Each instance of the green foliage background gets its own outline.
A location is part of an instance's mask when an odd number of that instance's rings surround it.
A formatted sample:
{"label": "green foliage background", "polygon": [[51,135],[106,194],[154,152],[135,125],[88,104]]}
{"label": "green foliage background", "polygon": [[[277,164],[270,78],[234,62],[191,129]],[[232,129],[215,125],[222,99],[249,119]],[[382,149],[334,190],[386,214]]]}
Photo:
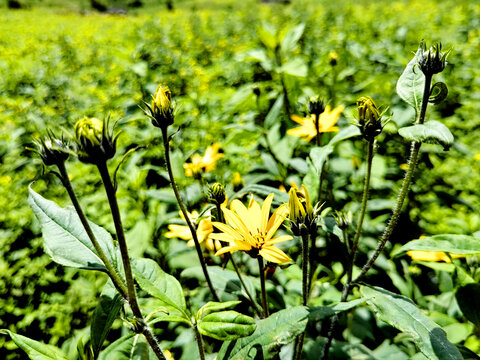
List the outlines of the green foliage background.
{"label": "green foliage background", "polygon": [[[39,161],[27,147],[48,128],[69,129],[82,116],[104,117],[109,112],[123,131],[120,141],[120,152],[135,145],[148,145],[147,149],[129,158],[122,171],[119,194],[126,225],[137,255],[152,257],[178,275],[194,257],[181,241],[166,243],[162,235],[168,222],[177,217],[176,208],[159,189],[167,185],[161,158],[159,133],[152,130],[138,105],[147,100],[160,81],[168,83],[178,105],[176,125],[185,125],[184,130],[174,138],[174,157],[181,184],[195,194],[199,186],[183,176],[182,164],[194,152],[201,152],[214,141],[220,141],[226,156],[209,180],[230,182],[234,171],[239,171],[247,183],[262,183],[278,187],[298,178],[266,173],[258,144],[261,136],[254,126],[267,114],[280,92],[279,75],[270,73],[252,50],[262,49],[260,29],[279,29],[305,23],[305,32],[297,45],[283,61],[294,59],[303,71],[286,77],[290,100],[301,114],[308,96],[315,94],[328,98],[335,94],[335,103],[347,106],[339,126],[348,125],[356,98],[365,95],[372,96],[378,104],[389,104],[393,117],[381,140],[374,171],[372,198],[394,199],[408,147],[396,134],[397,125],[405,125],[411,115],[395,93],[396,81],[423,37],[428,44],[438,40],[453,48],[447,69],[439,78],[448,84],[449,95],[445,104],[429,109],[429,118],[444,121],[456,138],[455,146],[448,154],[427,145],[402,224],[412,230],[396,233],[394,242],[403,243],[424,234],[454,233],[471,234],[480,230],[479,203],[479,161],[473,157],[479,152],[480,109],[478,103],[480,91],[480,5],[467,1],[295,1],[288,5],[268,4],[247,1],[176,1],[174,12],[165,11],[164,5],[146,1],[143,8],[128,11],[126,15],[99,14],[90,10],[87,2],[23,1],[29,8],[15,11],[2,9],[0,13],[0,275],[0,326],[48,343],[76,347],[76,342],[64,342],[68,338],[81,335],[96,304],[96,298],[105,280],[101,275],[75,271],[55,265],[43,251],[39,228],[27,203],[27,185],[36,179],[35,188],[49,198],[63,199],[62,206],[69,204],[55,176],[43,176]],[[350,159],[363,159],[361,143],[347,143],[338,149],[328,180],[340,205],[353,210],[361,193],[362,173]],[[78,161],[70,170],[72,179],[89,216],[108,229],[112,228],[98,177]],[[371,214],[365,232],[374,238],[380,232],[388,214],[388,203],[371,201],[377,212]],[[0,339],[0,358],[11,359],[24,357],[3,335]],[[332,84],[332,69],[327,58],[330,51],[337,52],[336,82]],[[284,114],[282,130],[293,125]],[[192,195],[189,206],[193,209],[199,200]],[[256,101],[253,88],[261,89],[261,97]],[[470,347],[479,349],[478,340]]]}

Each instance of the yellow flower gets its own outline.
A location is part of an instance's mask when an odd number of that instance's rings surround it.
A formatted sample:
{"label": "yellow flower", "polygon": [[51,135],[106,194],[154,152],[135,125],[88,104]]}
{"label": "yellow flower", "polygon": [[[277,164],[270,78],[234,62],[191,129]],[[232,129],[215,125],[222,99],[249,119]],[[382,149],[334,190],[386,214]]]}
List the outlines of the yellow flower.
{"label": "yellow flower", "polygon": [[210,235],[212,239],[228,242],[230,246],[227,246],[218,251],[215,255],[220,255],[228,252],[232,253],[239,250],[247,252],[254,257],[261,256],[266,260],[275,263],[285,263],[291,261],[291,258],[282,251],[273,245],[293,238],[289,235],[273,237],[279,227],[285,219],[288,213],[288,208],[287,204],[280,205],[270,218],[270,209],[274,194],[270,194],[263,203],[262,207],[252,198],[247,209],[243,203],[236,199],[232,201],[230,208],[221,207],[228,225],[213,221],[213,225],[221,231],[221,233],[213,233]]}
{"label": "yellow flower", "polygon": [[[452,262],[451,261],[447,254],[445,252],[439,251],[425,251],[411,250],[413,251],[408,251],[407,254],[408,255],[415,261],[426,261],[437,262],[442,261],[448,263]],[[465,255],[451,254],[450,255],[451,258],[458,258],[465,257]]]}
{"label": "yellow flower", "polygon": [[224,154],[218,154],[220,147],[220,143],[214,143],[206,149],[205,155],[203,157],[198,154],[194,154],[191,158],[191,162],[183,164],[185,171],[185,176],[191,177],[200,178],[202,173],[212,171],[215,167],[218,160],[224,156]]}
{"label": "yellow flower", "polygon": [[[211,213],[207,212],[204,219],[200,220],[198,224],[196,229],[198,241],[201,244],[211,252],[215,252],[221,248],[221,242],[213,240],[210,236],[213,232],[212,222],[210,218],[210,214]],[[188,240],[187,246],[194,247],[195,245],[190,229],[187,225],[180,225],[172,224],[167,227],[171,230],[164,235],[168,238],[180,238],[184,240]],[[193,223],[197,223],[199,215],[197,211],[193,211],[192,213],[188,213],[189,218]],[[181,211],[179,213],[181,218],[184,220],[186,219]]]}
{"label": "yellow flower", "polygon": [[[317,134],[316,121],[317,123],[317,116],[314,114],[312,114],[308,117],[303,118],[297,115],[292,115],[291,118],[294,121],[300,124],[302,126],[287,130],[288,134],[293,136],[305,138],[304,140],[309,141],[314,138]],[[331,109],[330,105],[327,105],[324,112],[320,114],[320,117],[318,123],[318,133],[330,132],[334,132],[338,131],[338,127],[334,126],[338,120],[342,111],[343,111],[344,107],[343,105],[339,106],[332,110]]]}

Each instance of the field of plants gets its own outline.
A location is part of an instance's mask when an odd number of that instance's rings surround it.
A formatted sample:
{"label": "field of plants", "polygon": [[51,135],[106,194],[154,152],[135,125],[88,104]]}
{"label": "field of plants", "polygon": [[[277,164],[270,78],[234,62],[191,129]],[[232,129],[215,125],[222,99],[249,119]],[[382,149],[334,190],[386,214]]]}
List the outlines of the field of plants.
{"label": "field of plants", "polygon": [[73,360],[173,359],[177,360],[278,359],[284,360],[351,359],[479,359],[480,345],[480,4],[466,0],[260,1],[256,0],[90,1],[22,0],[0,4],[0,359]]}

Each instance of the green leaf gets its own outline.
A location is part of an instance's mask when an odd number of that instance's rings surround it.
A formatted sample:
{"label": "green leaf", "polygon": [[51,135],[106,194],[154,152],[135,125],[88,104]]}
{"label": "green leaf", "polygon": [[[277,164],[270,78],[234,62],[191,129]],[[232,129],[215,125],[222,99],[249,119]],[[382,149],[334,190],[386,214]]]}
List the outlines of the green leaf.
{"label": "green leaf", "polygon": [[452,145],[454,141],[454,138],[448,127],[441,123],[432,119],[424,124],[420,124],[407,127],[399,129],[399,134],[405,139],[409,141],[423,142],[442,145],[444,148],[444,150],[448,150]]}
{"label": "green leaf", "polygon": [[268,128],[272,127],[274,124],[278,122],[280,114],[281,114],[283,107],[284,102],[284,98],[283,94],[280,94],[266,116],[264,122],[265,127]]}
{"label": "green leaf", "polygon": [[172,276],[164,272],[156,262],[150,259],[135,259],[132,264],[132,268],[135,279],[143,290],[161,301],[165,306],[170,307],[179,311],[184,315],[186,311],[186,304],[182,288],[179,282]]}
{"label": "green leaf", "polygon": [[152,356],[150,351],[149,346],[143,336],[135,334],[128,334],[111,344],[103,351],[101,353],[98,360],[143,360],[156,359],[156,357]]}
{"label": "green leaf", "polygon": [[246,193],[254,193],[264,198],[265,198],[272,193],[274,193],[274,198],[273,203],[277,205],[289,202],[288,201],[288,193],[280,191],[276,188],[264,185],[254,184],[247,186],[243,188],[238,192],[233,195],[232,199],[237,198],[242,196]]}
{"label": "green leaf", "polygon": [[227,340],[233,340],[251,335],[256,329],[255,319],[232,310],[228,311],[214,312],[203,317],[197,324],[198,329],[201,334],[207,336],[220,340],[226,341]]}
{"label": "green leaf", "polygon": [[229,309],[232,309],[237,305],[241,303],[241,301],[228,301],[226,302],[209,302],[201,307],[198,311],[196,315],[197,320],[213,312],[216,312]]}
{"label": "green leaf", "polygon": [[425,77],[421,69],[417,66],[418,62],[418,58],[423,51],[421,44],[417,51],[415,56],[407,65],[397,82],[396,90],[399,96],[407,103],[415,109],[416,113],[420,111],[423,95],[425,83]]}
{"label": "green leaf", "polygon": [[[30,185],[29,190],[29,203],[41,225],[45,249],[48,255],[56,262],[62,265],[91,270],[96,270],[105,271],[104,264],[98,256],[95,249],[88,236],[74,208],[70,207],[62,208],[52,201],[45,199],[34,191]],[[104,229],[94,223],[89,222],[91,228],[96,238],[108,259],[109,259],[115,267],[117,263],[117,253],[115,249],[111,235]]]}
{"label": "green leaf", "polygon": [[296,57],[281,66],[278,70],[278,72],[286,74],[297,77],[306,77],[308,73],[308,67],[304,59],[303,59],[299,57]]}
{"label": "green leaf", "polygon": [[28,356],[31,360],[68,360],[65,354],[58,348],[54,346],[45,344],[21,335],[12,332],[6,329],[0,329],[1,334],[9,335],[18,347],[25,351]]}
{"label": "green leaf", "polygon": [[228,341],[223,344],[217,356],[217,360],[228,360],[243,359],[245,360],[262,359],[266,360],[275,358],[280,351],[281,346],[288,344],[294,341],[296,337],[304,331],[308,320],[308,311],[303,305],[282,310],[273,314],[268,318],[257,322],[257,327],[254,333],[250,336],[233,341]]}
{"label": "green leaf", "polygon": [[462,312],[466,318],[478,327],[480,327],[480,309],[478,306],[478,299],[480,299],[480,284],[473,283],[459,288],[456,293],[456,299],[459,306]]}
{"label": "green leaf", "polygon": [[421,310],[409,299],[403,296],[392,293],[382,288],[362,286],[361,291],[367,299],[367,303],[376,314],[379,319],[384,321],[399,330],[410,335],[417,346],[424,355],[430,359],[451,360],[463,359],[457,348],[447,340],[445,332],[432,320],[421,312]]}
{"label": "green leaf", "polygon": [[99,303],[96,308],[93,314],[91,328],[91,344],[96,358],[101,349],[103,343],[107,336],[114,321],[117,317],[122,307],[123,301],[122,297],[116,290],[110,280],[108,280],[101,294]]}
{"label": "green leaf", "polygon": [[472,236],[452,234],[447,234],[443,235],[435,235],[431,237],[427,237],[411,241],[407,243],[397,250],[392,253],[392,257],[402,253],[413,250],[422,251],[438,251],[461,255],[472,255],[480,253],[480,239]]}
{"label": "green leaf", "polygon": [[331,306],[324,306],[312,307],[308,309],[310,313],[309,316],[309,321],[319,321],[332,316],[339,313],[352,309],[359,305],[364,303],[367,300],[362,298],[358,299],[348,302],[341,302],[335,305]]}
{"label": "green leaf", "polygon": [[303,34],[305,29],[305,23],[302,23],[289,29],[281,41],[280,48],[281,46],[281,50],[286,56],[290,55],[288,53],[294,50]]}

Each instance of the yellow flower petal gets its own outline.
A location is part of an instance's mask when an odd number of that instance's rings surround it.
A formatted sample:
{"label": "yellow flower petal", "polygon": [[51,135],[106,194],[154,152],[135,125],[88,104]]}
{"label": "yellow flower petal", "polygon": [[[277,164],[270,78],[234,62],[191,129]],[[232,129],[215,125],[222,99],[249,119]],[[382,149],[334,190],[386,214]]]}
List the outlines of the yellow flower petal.
{"label": "yellow flower petal", "polygon": [[265,245],[269,245],[268,246],[293,239],[293,237],[289,235],[283,235],[276,237],[269,240],[265,242]]}
{"label": "yellow flower petal", "polygon": [[283,204],[274,212],[269,221],[267,225],[267,233],[264,238],[268,241],[275,233],[281,224],[282,224],[286,217],[288,213],[288,208],[287,204]]}
{"label": "yellow flower petal", "polygon": [[292,261],[292,259],[281,250],[275,247],[271,246],[264,246],[259,252],[260,255],[266,260],[275,263],[284,263]]}
{"label": "yellow flower petal", "polygon": [[267,226],[270,215],[270,210],[274,195],[273,193],[272,193],[265,199],[262,205],[261,212],[261,229],[260,229],[262,233],[266,233],[267,231]]}

